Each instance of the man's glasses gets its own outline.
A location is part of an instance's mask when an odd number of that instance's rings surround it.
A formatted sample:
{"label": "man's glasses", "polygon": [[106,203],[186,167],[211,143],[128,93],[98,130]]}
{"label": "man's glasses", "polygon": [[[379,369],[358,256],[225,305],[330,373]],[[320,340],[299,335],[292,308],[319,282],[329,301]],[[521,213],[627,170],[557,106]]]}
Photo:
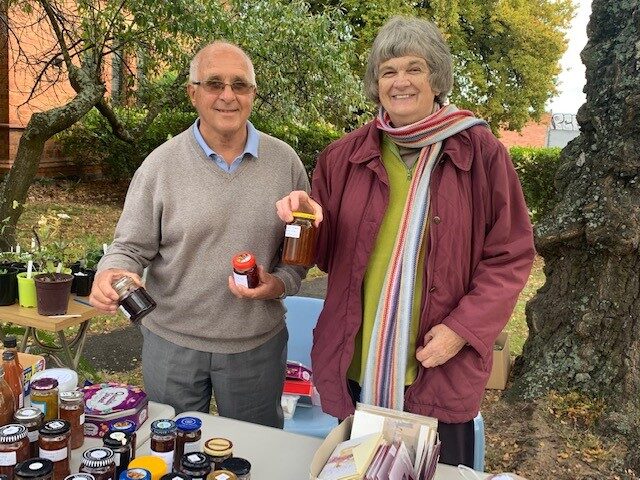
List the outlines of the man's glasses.
{"label": "man's glasses", "polygon": [[249,83],[242,81],[235,81],[231,83],[228,83],[217,80],[209,80],[205,81],[193,81],[192,84],[200,86],[207,92],[213,94],[221,94],[225,89],[227,85],[231,87],[232,91],[237,94],[244,95],[251,93],[254,90],[255,86]]}

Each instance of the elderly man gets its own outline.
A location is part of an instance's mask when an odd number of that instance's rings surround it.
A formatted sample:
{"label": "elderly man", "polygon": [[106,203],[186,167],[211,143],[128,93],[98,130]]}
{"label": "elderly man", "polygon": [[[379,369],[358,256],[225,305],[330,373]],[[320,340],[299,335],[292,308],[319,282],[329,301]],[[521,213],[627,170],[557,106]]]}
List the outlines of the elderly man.
{"label": "elderly man", "polygon": [[[225,42],[215,42],[198,51],[191,63],[188,94],[200,117],[193,126],[152,151],[133,177],[111,247],[100,263],[90,300],[97,309],[115,313],[118,297],[111,283],[125,275],[140,283],[139,275],[148,266],[146,287],[158,307],[141,321],[144,340],[142,357],[144,382],[150,399],[172,405],[178,412],[193,410],[208,412],[213,392],[220,415],[280,428],[284,425],[280,401],[285,371],[287,334],[281,297],[297,292],[305,270],[279,264],[279,250],[284,234],[284,225],[273,210],[273,203],[291,190],[309,190],[305,169],[293,149],[283,142],[256,130],[248,120],[256,92],[254,69],[248,55],[236,46]],[[259,264],[259,285],[249,290],[230,279],[232,257],[240,251],[252,251]]]}

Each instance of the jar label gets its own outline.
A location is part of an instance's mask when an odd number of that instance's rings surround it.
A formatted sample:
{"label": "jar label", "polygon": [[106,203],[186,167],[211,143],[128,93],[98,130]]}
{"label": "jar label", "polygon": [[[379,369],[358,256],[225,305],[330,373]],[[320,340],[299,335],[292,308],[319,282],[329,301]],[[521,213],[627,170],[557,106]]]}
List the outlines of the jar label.
{"label": "jar label", "polygon": [[191,462],[195,462],[193,463],[200,461],[200,456],[196,455],[190,455],[186,458]]}
{"label": "jar label", "polygon": [[201,447],[201,441],[198,441],[194,442],[185,442],[184,447],[184,452],[185,454],[195,452],[199,452],[202,450]]}
{"label": "jar label", "polygon": [[249,276],[245,275],[238,274],[234,272],[233,273],[234,280],[237,285],[241,285],[247,288],[248,288],[248,277]]}
{"label": "jar label", "polygon": [[220,473],[222,474],[218,474],[215,478],[217,480],[227,480],[231,478],[230,476],[224,473]]}
{"label": "jar label", "polygon": [[47,406],[46,402],[38,402],[33,400],[33,397],[31,401],[31,406],[36,408],[39,409],[46,417],[47,410]]}
{"label": "jar label", "polygon": [[23,408],[24,406],[24,392],[23,394],[22,390],[19,396],[19,408]]}
{"label": "jar label", "polygon": [[17,461],[17,456],[15,451],[13,452],[0,452],[0,466],[12,466],[16,465]]}
{"label": "jar label", "polygon": [[131,315],[127,311],[122,305],[118,308],[122,314],[128,319],[132,318],[131,317]]}
{"label": "jar label", "polygon": [[54,462],[60,461],[66,459],[68,456],[67,447],[63,447],[63,448],[55,450],[46,450],[42,448],[39,448],[39,456],[46,459],[50,460]]}
{"label": "jar label", "polygon": [[121,454],[117,452],[114,452],[114,462],[117,468],[118,467],[121,465]]}
{"label": "jar label", "polygon": [[84,425],[85,421],[85,415],[86,414],[82,413],[79,418],[79,425]]}
{"label": "jar label", "polygon": [[30,442],[35,442],[37,441],[39,437],[39,433],[38,430],[28,431],[28,437]]}
{"label": "jar label", "polygon": [[166,452],[158,452],[151,450],[151,454],[155,456],[157,456],[163,459],[167,465],[167,469],[172,469],[174,457],[174,450],[173,450]]}
{"label": "jar label", "polygon": [[300,238],[301,230],[301,226],[297,225],[287,225],[285,231],[285,237],[294,238]]}

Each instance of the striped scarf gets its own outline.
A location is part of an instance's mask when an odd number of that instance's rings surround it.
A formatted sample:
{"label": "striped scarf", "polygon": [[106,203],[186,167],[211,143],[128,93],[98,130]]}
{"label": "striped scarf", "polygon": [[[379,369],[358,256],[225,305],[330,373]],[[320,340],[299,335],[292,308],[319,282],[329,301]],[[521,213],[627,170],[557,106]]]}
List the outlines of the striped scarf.
{"label": "striped scarf", "polygon": [[453,104],[440,108],[436,107],[436,111],[419,122],[399,128],[392,127],[388,113],[381,108],[376,121],[377,128],[385,132],[399,146],[421,149],[407,196],[406,202],[378,305],[365,370],[362,389],[362,399],[364,403],[400,410],[404,408],[404,387],[417,262],[423,241],[429,205],[431,175],[445,139],[475,125],[488,125],[485,121],[475,118],[471,112],[457,109]]}

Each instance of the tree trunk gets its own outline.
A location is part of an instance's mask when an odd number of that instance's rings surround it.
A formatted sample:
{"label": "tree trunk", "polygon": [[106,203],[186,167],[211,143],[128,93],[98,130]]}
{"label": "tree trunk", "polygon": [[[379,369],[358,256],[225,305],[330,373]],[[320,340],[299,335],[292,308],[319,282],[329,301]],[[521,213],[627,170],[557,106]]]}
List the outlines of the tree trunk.
{"label": "tree trunk", "polygon": [[15,244],[15,227],[23,209],[29,187],[33,181],[44,149],[44,143],[56,134],[72,125],[84,116],[103,97],[105,89],[103,85],[91,84],[86,86],[66,105],[43,112],[34,113],[27,125],[21,137],[14,162],[0,189],[0,219],[7,219],[2,221],[4,229],[3,233],[0,237],[0,246],[4,251],[10,245]]}
{"label": "tree trunk", "polygon": [[589,41],[581,55],[587,70],[586,101],[577,114],[582,133],[562,153],[563,163],[555,179],[560,204],[535,227],[536,245],[545,262],[546,282],[526,308],[529,336],[521,356],[516,363],[514,384],[507,395],[512,398],[532,398],[553,389],[563,392],[576,390],[604,400],[610,418],[622,433],[634,427],[640,418],[640,33],[640,8],[636,0],[594,0],[588,29]]}

